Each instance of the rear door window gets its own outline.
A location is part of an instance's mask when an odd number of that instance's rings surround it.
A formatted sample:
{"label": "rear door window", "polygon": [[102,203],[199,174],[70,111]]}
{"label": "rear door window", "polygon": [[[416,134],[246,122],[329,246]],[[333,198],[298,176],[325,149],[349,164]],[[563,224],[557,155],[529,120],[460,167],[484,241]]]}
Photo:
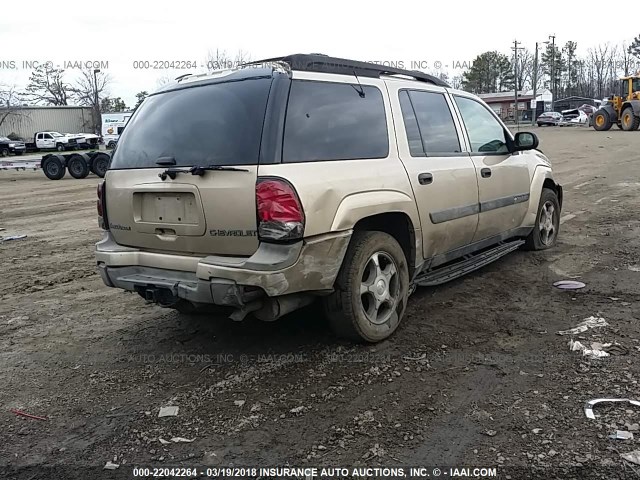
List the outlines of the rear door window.
{"label": "rear door window", "polygon": [[377,87],[355,84],[335,83],[299,80],[293,80],[291,87],[286,117],[283,150],[283,162],[299,162],[384,158],[389,155],[389,142],[385,109],[381,91]]}
{"label": "rear door window", "polygon": [[411,90],[411,91],[404,90],[399,92],[401,108],[408,139],[411,156],[435,156],[439,154],[460,153],[461,149],[459,139],[450,109],[443,93]]}
{"label": "rear door window", "polygon": [[259,77],[197,86],[192,86],[149,96],[128,123],[121,136],[111,164],[111,169],[138,168],[160,168],[155,162],[159,157],[174,157],[177,166],[240,165],[258,165],[262,131],[271,79]]}

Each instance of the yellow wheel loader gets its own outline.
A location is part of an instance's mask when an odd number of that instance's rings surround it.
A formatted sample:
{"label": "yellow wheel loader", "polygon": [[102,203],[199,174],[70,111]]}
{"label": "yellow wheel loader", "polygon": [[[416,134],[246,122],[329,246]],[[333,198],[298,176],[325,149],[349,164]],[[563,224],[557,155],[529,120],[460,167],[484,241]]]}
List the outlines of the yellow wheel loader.
{"label": "yellow wheel loader", "polygon": [[592,124],[595,130],[600,131],[604,131],[608,130],[615,124],[623,130],[628,131],[637,130],[640,126],[640,71],[633,76],[624,77],[619,80],[619,95],[614,95],[610,96],[608,101],[602,105],[593,115]]}

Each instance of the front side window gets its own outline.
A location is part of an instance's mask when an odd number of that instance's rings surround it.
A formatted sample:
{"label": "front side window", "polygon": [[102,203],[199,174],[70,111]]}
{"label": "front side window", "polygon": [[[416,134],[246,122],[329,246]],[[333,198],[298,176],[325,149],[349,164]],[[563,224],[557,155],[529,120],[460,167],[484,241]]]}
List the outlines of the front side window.
{"label": "front side window", "polygon": [[461,151],[460,144],[451,112],[443,93],[410,90],[404,90],[399,92],[401,108],[410,149],[411,156],[436,156],[443,153],[457,153]]}
{"label": "front side window", "polygon": [[285,124],[283,151],[283,162],[300,162],[384,158],[389,155],[389,143],[385,110],[381,91],[376,87],[347,84],[299,80],[293,80],[291,86]]}
{"label": "front side window", "polygon": [[463,119],[471,145],[472,152],[487,153],[509,153],[509,149],[506,141],[506,133],[503,127],[493,115],[480,103],[474,100],[465,97],[455,96],[455,100]]}

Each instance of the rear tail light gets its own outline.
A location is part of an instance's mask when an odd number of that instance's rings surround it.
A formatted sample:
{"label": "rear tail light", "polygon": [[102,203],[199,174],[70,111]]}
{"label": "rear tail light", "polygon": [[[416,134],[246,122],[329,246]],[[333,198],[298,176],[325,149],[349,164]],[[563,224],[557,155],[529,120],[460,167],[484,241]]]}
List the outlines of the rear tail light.
{"label": "rear tail light", "polygon": [[107,217],[106,212],[106,206],[105,202],[106,196],[105,182],[103,181],[98,184],[97,189],[97,204],[98,222],[100,227],[104,230],[109,230]]}
{"label": "rear tail light", "polygon": [[258,233],[260,240],[271,241],[288,241],[301,239],[304,234],[304,224],[305,220],[303,208],[296,192],[292,185],[284,179],[275,178],[258,179],[256,186],[256,201],[258,220]]}

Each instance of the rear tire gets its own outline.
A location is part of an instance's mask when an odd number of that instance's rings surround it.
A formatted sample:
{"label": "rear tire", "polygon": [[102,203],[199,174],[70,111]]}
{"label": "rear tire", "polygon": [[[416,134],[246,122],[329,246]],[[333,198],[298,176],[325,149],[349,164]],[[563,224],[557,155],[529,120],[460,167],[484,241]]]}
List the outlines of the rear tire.
{"label": "rear tire", "polygon": [[559,231],[560,207],[557,195],[554,190],[547,188],[543,188],[538,208],[535,225],[533,229],[525,241],[524,249],[529,250],[544,250],[555,246],[558,236]]}
{"label": "rear tire", "polygon": [[606,110],[598,110],[594,115],[593,126],[595,130],[600,131],[608,131],[612,126],[612,120],[609,114]]}
{"label": "rear tire", "polygon": [[82,179],[87,177],[89,173],[89,167],[83,156],[79,154],[75,154],[70,158],[68,162],[67,167],[71,176],[77,179]]}
{"label": "rear tire", "polygon": [[49,179],[54,180],[58,180],[64,177],[66,170],[61,160],[56,156],[52,156],[43,161],[42,168],[44,173]]}
{"label": "rear tire", "polygon": [[353,235],[335,284],[335,291],[330,296],[323,298],[325,313],[333,330],[338,336],[361,342],[375,343],[386,339],[397,329],[405,313],[408,296],[409,280],[407,260],[402,249],[396,240],[387,233],[375,231],[368,232],[356,231]]}
{"label": "rear tire", "polygon": [[633,131],[637,130],[640,126],[640,118],[634,114],[633,108],[629,106],[629,107],[625,108],[622,114],[621,123],[622,129],[625,131]]}

